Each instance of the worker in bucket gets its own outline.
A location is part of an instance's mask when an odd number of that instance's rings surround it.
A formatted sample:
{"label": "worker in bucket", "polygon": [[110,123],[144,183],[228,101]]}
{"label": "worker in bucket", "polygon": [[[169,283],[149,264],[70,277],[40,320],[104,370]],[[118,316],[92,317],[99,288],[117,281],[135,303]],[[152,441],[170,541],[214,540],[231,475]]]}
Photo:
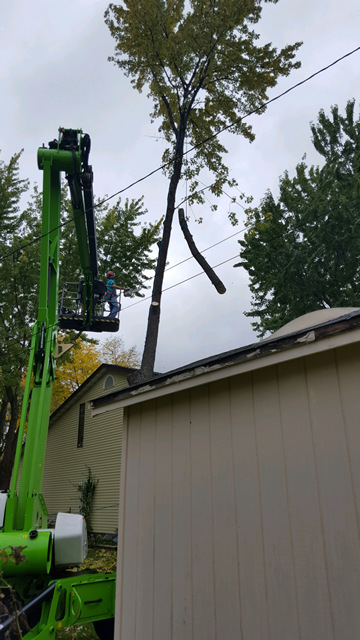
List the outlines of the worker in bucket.
{"label": "worker in bucket", "polygon": [[119,313],[120,306],[118,302],[117,297],[116,290],[124,288],[116,284],[114,280],[115,275],[113,271],[109,270],[106,275],[108,279],[106,283],[106,294],[105,298],[109,305],[110,309],[110,313],[108,318],[116,318],[118,311]]}

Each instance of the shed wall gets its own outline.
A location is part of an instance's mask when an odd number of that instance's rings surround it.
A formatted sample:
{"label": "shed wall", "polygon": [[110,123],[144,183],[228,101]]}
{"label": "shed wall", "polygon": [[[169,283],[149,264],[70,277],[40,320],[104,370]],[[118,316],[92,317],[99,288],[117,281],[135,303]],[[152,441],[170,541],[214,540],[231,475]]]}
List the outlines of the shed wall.
{"label": "shed wall", "polygon": [[351,346],[270,367],[127,408],[121,483],[115,639],[120,640],[156,640],[161,637],[176,640],[276,640],[283,639],[352,640],[360,636],[360,546],[359,542],[360,454],[360,345]]}
{"label": "shed wall", "polygon": [[[91,521],[94,532],[103,533],[115,533],[118,526],[119,492],[123,419],[123,409],[118,409],[104,415],[92,417],[88,401],[105,393],[103,385],[108,374],[106,372],[103,377],[84,391],[74,404],[55,422],[50,425],[44,466],[43,489],[45,500],[50,514],[55,514],[60,511],[77,513],[79,508],[77,485],[87,477],[87,467],[99,481],[94,495]],[[84,441],[81,448],[77,447],[79,416],[79,405],[85,403]],[[111,372],[115,382],[114,389],[120,389],[128,385],[125,374]]]}

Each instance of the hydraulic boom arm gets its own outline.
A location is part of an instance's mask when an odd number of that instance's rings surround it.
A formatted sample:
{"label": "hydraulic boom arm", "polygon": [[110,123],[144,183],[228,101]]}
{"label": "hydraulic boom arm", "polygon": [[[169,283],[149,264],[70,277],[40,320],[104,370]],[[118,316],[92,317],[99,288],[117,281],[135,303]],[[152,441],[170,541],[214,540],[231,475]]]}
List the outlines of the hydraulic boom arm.
{"label": "hydraulic boom arm", "polygon": [[[32,331],[29,362],[19,429],[17,447],[10,489],[7,495],[0,494],[0,548],[10,552],[12,547],[21,547],[27,560],[16,565],[10,562],[0,565],[3,574],[27,599],[36,579],[40,586],[38,592],[33,592],[36,602],[43,601],[41,618],[26,638],[52,639],[55,627],[73,623],[75,619],[99,621],[113,617],[114,574],[97,579],[83,576],[72,581],[61,579],[56,573],[58,569],[80,564],[87,555],[87,538],[84,517],[74,514],[58,514],[54,530],[47,528],[47,508],[41,491],[51,402],[52,384],[55,378],[55,350],[57,342],[59,283],[59,255],[61,224],[60,214],[61,172],[66,173],[71,195],[80,262],[83,274],[81,313],[76,315],[76,328],[99,331],[118,330],[118,321],[95,316],[95,293],[98,298],[104,285],[97,280],[98,272],[95,221],[92,186],[93,174],[88,162],[91,138],[80,130],[59,129],[59,138],[49,143],[49,148],[42,147],[38,151],[38,166],[43,172],[43,194],[39,302],[38,315]],[[107,599],[98,594],[108,584]],[[67,603],[77,598],[77,606]],[[27,430],[24,448],[23,443],[26,425]],[[55,579],[56,587],[50,588]],[[0,637],[2,625],[0,620]]]}

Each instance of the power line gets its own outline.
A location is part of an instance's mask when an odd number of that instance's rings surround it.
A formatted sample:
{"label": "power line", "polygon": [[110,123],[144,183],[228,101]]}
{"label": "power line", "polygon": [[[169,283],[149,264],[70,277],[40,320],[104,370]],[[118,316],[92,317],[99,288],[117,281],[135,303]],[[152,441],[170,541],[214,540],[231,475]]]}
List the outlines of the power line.
{"label": "power line", "polygon": [[[164,292],[168,291],[189,281],[205,274],[206,272],[202,271],[161,290]],[[244,228],[208,247],[202,250],[203,253],[234,237],[247,230],[247,227]],[[151,299],[152,296],[148,296],[129,305],[120,311],[123,312]],[[215,269],[235,259],[239,258],[239,253],[211,267]],[[330,213],[334,210],[338,208],[338,204],[336,206],[321,212],[312,218],[315,222],[319,217]],[[360,203],[360,197],[356,197],[343,203],[344,206]],[[25,348],[23,342],[14,337],[9,336],[6,342],[14,342]],[[166,271],[181,265],[189,260],[193,259],[193,256],[190,256],[184,260],[169,267]],[[268,243],[278,239],[284,234],[278,233],[268,239]],[[308,223],[304,223],[292,228],[294,229],[292,230],[301,232],[303,226]],[[27,347],[29,353],[35,347]],[[309,234],[310,239],[315,232],[315,230]],[[57,325],[53,324],[47,328],[53,328]],[[35,335],[39,335],[42,331],[38,331]]]}
{"label": "power line", "polygon": [[[183,157],[215,138],[220,134],[238,124],[244,119],[261,111],[270,104],[278,100],[295,89],[311,80],[312,79],[340,62],[360,50],[360,46],[345,54],[326,66],[315,72],[306,78],[274,97],[264,102],[258,107],[247,113],[230,124],[223,127],[213,134],[192,147],[182,154]],[[106,202],[112,198],[120,195],[130,188],[136,185],[162,170],[171,164],[175,160],[173,159],[166,163],[165,163],[129,185],[113,194],[102,202]]]}
{"label": "power line", "polygon": [[[202,271],[162,290],[164,292],[181,285],[205,273],[206,272]],[[247,230],[247,227],[244,228],[227,237],[202,251],[203,252],[214,247],[239,234]],[[337,205],[333,207],[320,212],[312,218],[315,222],[320,216],[327,215],[339,207]],[[124,311],[150,299],[153,296],[147,296],[121,310]],[[344,202],[343,205],[350,205],[360,203],[360,198],[359,196],[355,198]],[[235,257],[229,258],[218,264],[211,267],[214,269],[239,257],[238,253]],[[284,235],[280,233],[271,237],[267,240],[268,244]],[[308,223],[305,222],[293,228],[293,231],[301,232],[303,227]],[[165,271],[167,271],[171,268],[174,268],[193,258],[191,255],[190,257],[174,265]],[[309,239],[315,233],[315,229],[309,235]]]}
{"label": "power line", "polygon": [[[188,154],[215,138],[219,135],[242,121],[248,117],[262,111],[265,107],[281,98],[292,91],[340,62],[360,50],[360,46],[338,58],[328,65],[315,72],[306,78],[274,97],[263,103],[258,107],[247,113],[230,124],[223,127],[213,134],[192,147],[183,153],[182,157]],[[134,186],[139,184],[163,169],[170,165],[173,161],[173,159],[148,173],[147,174],[114,193],[95,205],[94,208],[101,206],[115,197],[120,195]],[[0,260],[10,257],[30,245],[38,241],[55,230],[70,223],[74,217],[51,230],[10,253],[0,256]],[[186,200],[185,198],[177,207],[184,203]],[[78,215],[84,215],[84,212]]]}

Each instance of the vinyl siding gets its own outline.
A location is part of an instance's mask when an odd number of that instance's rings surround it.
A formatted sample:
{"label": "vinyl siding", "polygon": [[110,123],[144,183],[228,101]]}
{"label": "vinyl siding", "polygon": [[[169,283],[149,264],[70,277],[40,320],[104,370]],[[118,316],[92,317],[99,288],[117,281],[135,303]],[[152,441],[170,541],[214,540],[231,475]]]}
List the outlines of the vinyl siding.
{"label": "vinyl siding", "polygon": [[360,345],[352,345],[235,376],[126,408],[120,504],[116,627],[115,640],[154,640],[161,637],[176,640],[277,640],[281,638],[295,640],[352,640],[360,636],[360,547],[359,538],[360,462]]}
{"label": "vinyl siding", "polygon": [[[79,504],[77,486],[87,475],[87,466],[99,481],[94,496],[91,521],[94,532],[103,533],[113,533],[117,530],[118,522],[119,488],[121,461],[121,451],[123,420],[123,411],[120,409],[102,416],[91,417],[89,401],[110,391],[104,389],[104,381],[109,373],[105,372],[102,378],[86,389],[60,418],[50,424],[45,461],[43,483],[43,492],[50,515],[60,511],[77,513]],[[83,447],[77,448],[79,409],[81,403],[85,403],[85,419]],[[111,371],[115,384],[113,389],[120,389],[128,385],[124,375]]]}

